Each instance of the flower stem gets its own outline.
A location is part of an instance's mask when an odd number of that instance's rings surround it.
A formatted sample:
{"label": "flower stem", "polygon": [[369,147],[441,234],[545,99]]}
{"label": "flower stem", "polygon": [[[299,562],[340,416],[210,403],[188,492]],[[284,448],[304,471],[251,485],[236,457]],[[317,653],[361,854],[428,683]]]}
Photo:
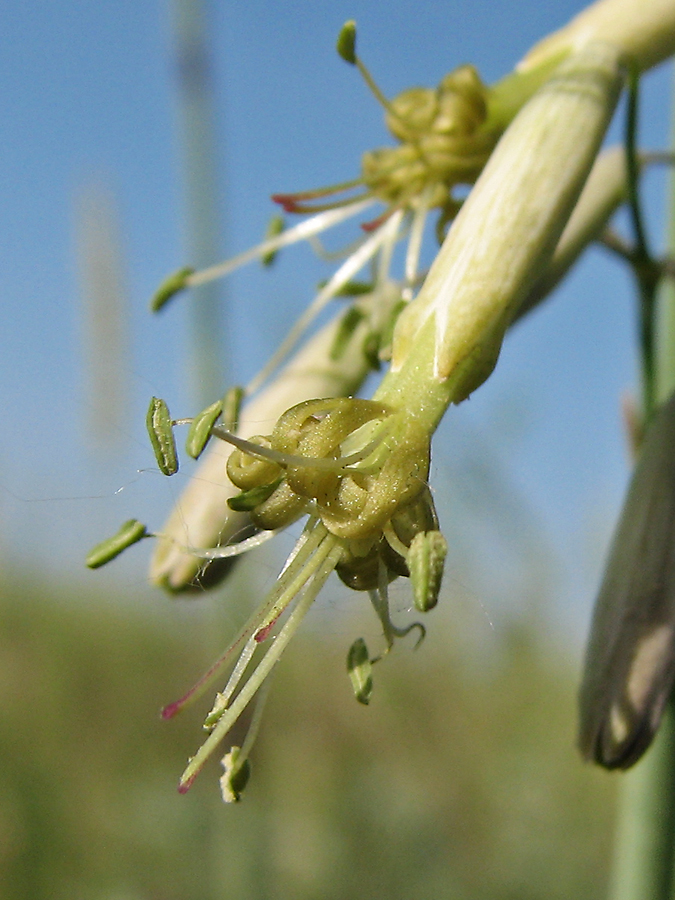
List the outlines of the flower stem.
{"label": "flower stem", "polygon": [[[672,900],[675,878],[675,706],[672,695],[657,736],[652,747],[641,763],[623,777],[619,802],[619,817],[609,895],[610,900]],[[663,278],[657,294],[656,321],[652,318],[651,325],[654,329],[654,397],[657,403],[664,401],[675,388],[675,287],[671,279]],[[669,220],[667,244],[671,255],[675,249],[675,175],[669,175]],[[671,146],[675,146],[675,101],[672,109]]]}

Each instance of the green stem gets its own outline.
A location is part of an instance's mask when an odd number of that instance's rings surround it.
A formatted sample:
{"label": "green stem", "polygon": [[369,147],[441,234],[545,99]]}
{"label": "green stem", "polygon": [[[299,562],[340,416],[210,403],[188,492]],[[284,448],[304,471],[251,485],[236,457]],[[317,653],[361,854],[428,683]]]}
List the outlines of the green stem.
{"label": "green stem", "polygon": [[646,236],[639,194],[640,165],[637,150],[638,102],[639,94],[639,73],[634,65],[629,69],[626,133],[626,155],[628,175],[628,205],[634,233],[634,247],[631,260],[637,283],[639,298],[639,323],[643,384],[643,404],[645,421],[649,419],[655,408],[655,321],[658,285],[660,280],[660,269],[650,253]]}
{"label": "green stem", "polygon": [[673,850],[675,835],[675,731],[674,712],[671,703],[662,723],[658,736],[648,754],[636,768],[624,776],[619,803],[619,820],[615,844],[615,854],[609,892],[609,900],[671,900],[673,893]]}
{"label": "green stem", "polygon": [[[672,697],[652,749],[640,764],[624,776],[620,795],[619,818],[609,896],[610,900],[672,900],[675,886],[673,863],[675,859],[675,705]],[[648,325],[655,330],[649,339],[653,350],[653,388],[651,397],[654,404],[662,402],[675,390],[675,285],[666,277],[654,291]],[[668,244],[671,254],[675,245],[675,178],[670,175]],[[675,107],[674,103],[671,145],[675,146]],[[646,312],[643,305],[642,340],[644,336]]]}

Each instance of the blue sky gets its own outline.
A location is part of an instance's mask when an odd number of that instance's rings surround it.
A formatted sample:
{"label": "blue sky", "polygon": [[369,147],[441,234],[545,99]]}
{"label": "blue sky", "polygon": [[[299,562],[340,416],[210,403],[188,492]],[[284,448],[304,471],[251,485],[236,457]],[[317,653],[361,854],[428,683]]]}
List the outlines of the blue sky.
{"label": "blue sky", "polygon": [[[177,304],[156,320],[147,313],[147,300],[163,275],[186,261],[182,177],[169,8],[166,3],[74,0],[41,4],[32,0],[3,7],[0,108],[3,122],[0,265],[3,273],[0,295],[5,323],[0,340],[0,371],[4,423],[0,445],[0,558],[9,566],[87,579],[120,579],[128,585],[143,585],[143,547],[102,576],[82,572],[81,560],[89,545],[134,515],[157,528],[187,473],[171,485],[155,473],[142,422],[150,394],[167,397],[176,416],[192,412],[185,380],[187,353],[185,308]],[[388,96],[414,84],[435,85],[446,72],[463,62],[473,62],[488,83],[504,75],[533,42],[583,8],[580,1],[478,0],[463,5],[421,1],[251,2],[211,4],[210,21],[219,121],[224,253],[234,253],[258,241],[272,210],[268,195],[343,180],[356,174],[362,151],[389,142],[379,108],[358,77],[333,51],[336,34],[346,18],[358,20],[360,52]],[[440,431],[434,458],[452,528],[461,531],[471,459],[481,453],[525,509],[562,566],[558,595],[586,617],[601,554],[628,474],[618,405],[621,393],[635,385],[632,285],[628,276],[600,250],[592,250],[552,301],[512,332],[494,376],[466,405],[450,412]],[[87,396],[76,241],[78,199],[94,183],[113,192],[120,228],[129,319],[129,353],[121,365],[121,383],[128,385],[128,414],[107,450],[94,446],[87,432]],[[306,305],[318,276],[307,252],[290,250],[272,273],[252,271],[235,276],[228,285],[227,360],[232,377],[244,382],[266,360],[290,319]],[[663,146],[667,137],[671,72],[665,66],[644,80],[641,140],[645,146]],[[663,176],[650,176],[645,191],[655,238],[663,233]],[[474,511],[466,530],[480,559],[482,526]],[[483,490],[480,510],[488,533],[496,526]],[[495,496],[496,514],[508,534],[507,503]],[[485,566],[489,569],[495,541],[485,536]],[[271,332],[250,325],[259,317]]]}

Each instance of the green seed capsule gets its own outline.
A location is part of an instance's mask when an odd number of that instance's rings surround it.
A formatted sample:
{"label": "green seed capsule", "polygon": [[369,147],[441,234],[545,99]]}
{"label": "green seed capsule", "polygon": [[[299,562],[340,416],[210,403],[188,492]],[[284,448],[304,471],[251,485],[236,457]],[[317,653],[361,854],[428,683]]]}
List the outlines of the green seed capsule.
{"label": "green seed capsule", "polygon": [[189,455],[196,459],[201,455],[211,435],[211,430],[219,417],[223,409],[223,401],[221,400],[212,404],[196,416],[191,423],[186,442],[186,450]]}
{"label": "green seed capsule", "polygon": [[175,474],[179,468],[172,422],[166,402],[152,396],[146,418],[146,423],[152,447],[160,470],[167,476]]}
{"label": "green seed capsule", "polygon": [[147,536],[147,527],[135,519],[130,519],[124,523],[116,534],[95,546],[86,557],[86,565],[93,569],[100,567],[115,558],[124,550]]}
{"label": "green seed capsule", "polygon": [[445,559],[447,552],[447,542],[440,531],[419,532],[411,543],[407,558],[407,562],[410,573],[415,608],[421,612],[426,612],[436,606],[441,585]]}
{"label": "green seed capsule", "polygon": [[347,661],[347,667],[357,701],[365,705],[369,703],[373,691],[372,666],[367,647],[363,638],[358,638],[349,649]]}

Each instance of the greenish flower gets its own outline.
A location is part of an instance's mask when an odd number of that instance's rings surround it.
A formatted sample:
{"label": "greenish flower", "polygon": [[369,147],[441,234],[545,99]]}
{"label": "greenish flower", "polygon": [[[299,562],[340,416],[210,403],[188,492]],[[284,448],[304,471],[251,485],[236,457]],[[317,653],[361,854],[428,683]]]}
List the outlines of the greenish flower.
{"label": "greenish flower", "polygon": [[[385,210],[369,221],[266,368],[244,392],[253,395],[287,357],[315,316],[339,295],[351,297],[351,307],[300,352],[302,376],[292,386],[294,359],[286,363],[278,395],[273,381],[267,387],[265,421],[277,420],[268,434],[253,432],[255,397],[244,405],[237,433],[222,419],[224,405],[213,404],[193,422],[188,449],[196,457],[211,438],[205,461],[227,486],[215,503],[197,494],[189,534],[180,529],[193,508],[188,494],[162,534],[153,577],[172,588],[182,589],[195,575],[195,561],[218,564],[259,545],[302,517],[305,526],[274,587],[221,657],[185,696],[163,710],[168,719],[219,681],[226,682],[204,724],[210,734],[185,769],[178,788],[184,792],[262,687],[329,576],[335,571],[348,587],[368,592],[384,631],[384,653],[372,658],[361,640],[352,645],[348,665],[358,700],[368,702],[372,688],[372,666],[399,637],[422,625],[395,626],[388,610],[388,584],[397,577],[411,577],[417,609],[427,610],[437,601],[445,549],[427,481],[432,435],[449,404],[461,402],[491,374],[509,325],[541,296],[549,265],[566,239],[568,252],[554,277],[558,278],[584,245],[565,231],[593,165],[621,87],[621,64],[632,51],[623,38],[604,43],[591,15],[581,32],[572,30],[538,50],[500,83],[488,89],[469,65],[446,76],[436,90],[412,89],[387,102],[356,55],[354,26],[349,22],[339,41],[340,54],[359,69],[385,107],[387,124],[399,145],[365,154],[360,177],[345,185],[275,198],[288,212],[312,214],[295,227],[275,232],[254,249],[201,273],[183,269],[161,287],[157,308],[176,290],[222,276],[254,258],[269,262],[275,252],[303,239],[326,255],[317,237],[327,229],[383,203]],[[225,754],[222,784],[225,800],[238,800],[249,773],[248,755],[259,721],[260,703],[243,746]],[[193,420],[170,420],[167,408],[154,399],[149,420],[159,466],[175,471],[167,428]],[[430,211],[439,210],[437,234],[454,221],[429,273],[420,272],[420,250]],[[392,365],[370,401],[341,395],[355,392],[370,365],[390,360]],[[246,535],[237,543],[223,523],[226,515],[245,516]],[[311,371],[321,357],[329,389],[316,388]],[[392,275],[393,253],[405,241],[402,277]],[[476,182],[461,208],[454,188]],[[133,540],[148,536],[144,528],[133,523]],[[367,283],[355,281],[366,266],[372,271]],[[621,4],[627,0],[605,0],[591,9]],[[224,461],[221,441],[235,446]],[[347,199],[323,201],[345,191]]]}

